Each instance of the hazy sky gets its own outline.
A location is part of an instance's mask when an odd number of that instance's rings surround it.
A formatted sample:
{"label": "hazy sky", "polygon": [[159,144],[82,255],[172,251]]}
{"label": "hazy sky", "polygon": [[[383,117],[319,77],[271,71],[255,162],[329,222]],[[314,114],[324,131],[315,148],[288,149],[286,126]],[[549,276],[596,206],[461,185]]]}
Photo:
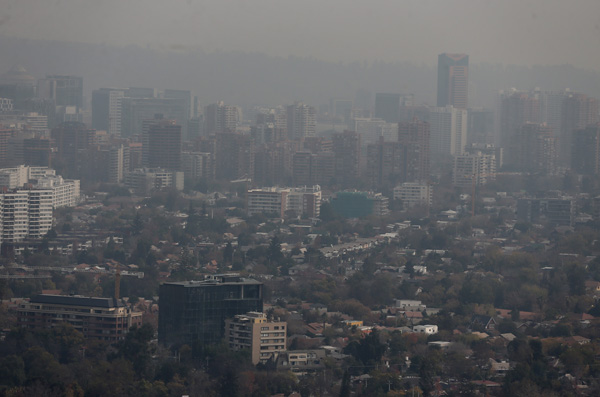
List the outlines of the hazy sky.
{"label": "hazy sky", "polygon": [[198,48],[209,51],[218,49],[226,51],[237,50],[283,56],[293,55],[337,61],[410,61],[434,65],[440,52],[464,52],[470,54],[470,62],[500,62],[510,64],[570,64],[600,71],[600,0],[302,0],[0,0],[0,33],[19,37],[115,44],[134,44],[156,48],[182,50]]}

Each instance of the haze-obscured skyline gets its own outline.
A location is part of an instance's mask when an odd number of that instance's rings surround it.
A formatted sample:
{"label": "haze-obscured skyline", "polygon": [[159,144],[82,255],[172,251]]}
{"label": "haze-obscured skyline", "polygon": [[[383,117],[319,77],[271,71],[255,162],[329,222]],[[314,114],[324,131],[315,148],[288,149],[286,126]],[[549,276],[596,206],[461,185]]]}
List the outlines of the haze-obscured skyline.
{"label": "haze-obscured skyline", "polygon": [[280,0],[222,1],[173,0],[168,2],[156,0],[104,0],[100,2],[71,0],[42,1],[36,0],[3,0],[0,12],[0,34],[25,38],[125,45],[133,44],[145,47],[183,51],[201,49],[207,51],[215,50],[257,52],[286,57],[292,55],[334,61],[406,61],[434,65],[439,52],[463,52],[469,54],[472,62],[485,62],[526,65],[543,64],[567,64],[600,71],[600,53],[597,48],[600,37],[600,1],[580,0],[573,3],[560,0],[495,1],[453,0],[398,1],[382,0],[368,2],[343,0],[289,2]]}

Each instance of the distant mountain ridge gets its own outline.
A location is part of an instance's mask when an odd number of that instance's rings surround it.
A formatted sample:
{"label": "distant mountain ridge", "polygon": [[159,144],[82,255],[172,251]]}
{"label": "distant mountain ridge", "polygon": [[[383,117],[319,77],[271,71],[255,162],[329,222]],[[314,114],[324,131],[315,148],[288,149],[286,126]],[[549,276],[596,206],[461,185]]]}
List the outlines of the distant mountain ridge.
{"label": "distant mountain ridge", "polygon": [[[106,45],[24,39],[0,35],[2,54],[0,58],[0,74],[18,64],[23,65],[33,76],[42,77],[46,74],[71,74],[83,76],[85,95],[89,98],[93,89],[104,87],[147,87],[181,89],[189,89],[199,97],[201,105],[221,100],[243,106],[258,104],[270,105],[285,104],[300,100],[315,106],[328,103],[330,98],[354,99],[359,91],[373,102],[375,92],[415,93],[417,102],[435,103],[436,80],[435,66],[419,65],[408,62],[402,63],[370,62],[338,63],[290,56],[285,58],[256,53],[186,51],[182,49],[163,51],[135,46],[118,47]],[[538,87],[545,90],[558,90],[566,88],[600,98],[600,73],[567,65],[533,66],[508,66],[480,62],[471,56],[470,75],[470,106],[492,107],[494,94],[499,89],[513,87],[523,89]],[[432,54],[433,63],[438,54]]]}

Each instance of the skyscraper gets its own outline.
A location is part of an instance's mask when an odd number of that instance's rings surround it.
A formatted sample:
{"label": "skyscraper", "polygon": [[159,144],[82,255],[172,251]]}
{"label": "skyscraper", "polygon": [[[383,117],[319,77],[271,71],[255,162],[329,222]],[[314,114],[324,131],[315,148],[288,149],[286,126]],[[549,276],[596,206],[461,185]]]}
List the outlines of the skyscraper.
{"label": "skyscraper", "polygon": [[578,129],[583,129],[590,125],[598,122],[598,100],[579,93],[572,93],[565,96],[562,104],[561,125],[560,134],[556,134],[558,137],[557,153],[562,163],[567,165],[571,163],[570,157],[571,153],[573,132]]}
{"label": "skyscraper", "polygon": [[152,168],[162,168],[173,171],[177,171],[181,169],[181,142],[182,138],[181,131],[181,126],[170,120],[161,120],[150,126],[148,133],[147,144],[147,150],[148,166]]}
{"label": "skyscraper", "polygon": [[121,121],[122,99],[125,95],[126,89],[101,88],[101,89],[92,91],[92,128],[99,130],[105,130],[110,134],[117,135],[121,135]]}
{"label": "skyscraper", "polygon": [[49,75],[44,79],[40,80],[38,84],[38,95],[42,98],[50,98],[55,100],[56,106],[75,106],[78,110],[82,108],[83,104],[83,78],[77,76],[55,75]]}
{"label": "skyscraper", "polygon": [[236,129],[238,124],[239,118],[238,108],[234,106],[225,105],[223,101],[206,106],[204,112],[204,120],[205,124],[204,133],[208,135],[225,132],[234,132]]}
{"label": "skyscraper", "polygon": [[297,102],[287,107],[287,130],[288,138],[294,140],[300,140],[306,137],[314,137],[316,134],[316,109],[301,102]]}
{"label": "skyscraper", "polygon": [[345,131],[341,133],[334,133],[332,137],[333,147],[333,151],[335,154],[335,176],[340,183],[347,185],[353,185],[360,176],[361,150],[361,135],[353,131]]}
{"label": "skyscraper", "polygon": [[450,105],[460,109],[466,109],[468,105],[468,65],[469,57],[465,54],[455,54],[443,53],[438,56],[438,70],[437,93],[437,107],[444,107]]}
{"label": "skyscraper", "polygon": [[575,131],[572,138],[573,142],[572,150],[571,165],[572,169],[579,174],[590,175],[596,175],[600,174],[600,123],[589,124],[585,129],[580,129]]}
{"label": "skyscraper", "polygon": [[375,104],[375,117],[383,120],[388,123],[396,123],[399,121],[400,103],[400,94],[390,93],[376,93]]}
{"label": "skyscraper", "polygon": [[423,182],[428,181],[429,177],[430,152],[429,148],[430,142],[430,127],[429,123],[422,121],[415,117],[411,122],[403,123],[399,123],[398,142],[405,148],[405,163],[401,180],[404,182]]}
{"label": "skyscraper", "polygon": [[431,127],[430,144],[431,156],[437,158],[441,156],[441,160],[447,160],[449,156],[453,156],[462,154],[467,143],[468,121],[467,110],[455,108],[451,106],[432,108],[430,111],[430,123]]}

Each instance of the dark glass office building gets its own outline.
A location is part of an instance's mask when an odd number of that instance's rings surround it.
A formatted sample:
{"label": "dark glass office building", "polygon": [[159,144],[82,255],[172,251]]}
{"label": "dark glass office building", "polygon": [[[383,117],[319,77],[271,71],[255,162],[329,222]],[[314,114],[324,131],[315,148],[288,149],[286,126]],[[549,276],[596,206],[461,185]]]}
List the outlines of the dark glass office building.
{"label": "dark glass office building", "polygon": [[243,278],[236,274],[212,275],[201,281],[192,281],[165,283],[160,286],[159,299],[159,315],[158,334],[159,342],[164,345],[198,344],[205,345],[217,343],[223,338],[225,319],[252,311],[259,312],[263,311],[262,283],[252,279]]}

